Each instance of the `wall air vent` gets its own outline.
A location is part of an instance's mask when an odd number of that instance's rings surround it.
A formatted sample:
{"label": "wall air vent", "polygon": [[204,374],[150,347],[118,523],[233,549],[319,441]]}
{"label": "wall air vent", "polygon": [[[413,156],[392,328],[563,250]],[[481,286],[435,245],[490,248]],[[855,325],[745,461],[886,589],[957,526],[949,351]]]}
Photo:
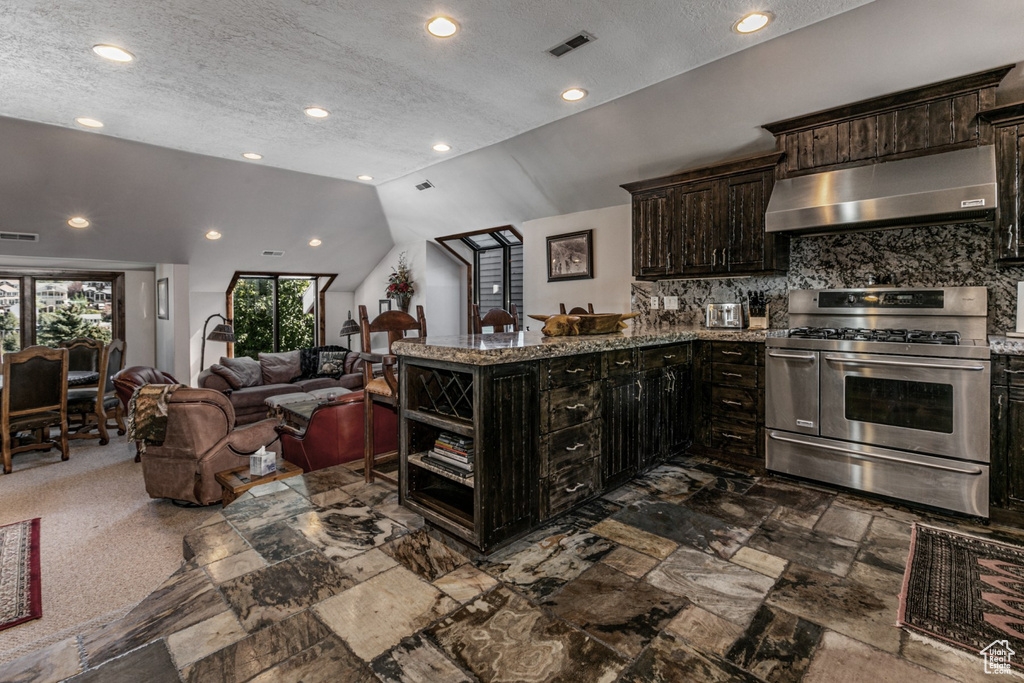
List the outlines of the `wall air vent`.
{"label": "wall air vent", "polygon": [[596,40],[594,36],[586,32],[581,32],[576,35],[548,50],[550,54],[556,57],[560,57]]}
{"label": "wall air vent", "polygon": [[426,180],[422,183],[416,185],[416,189],[420,191],[426,190],[435,187],[429,180]]}
{"label": "wall air vent", "polygon": [[262,252],[262,256],[267,257],[283,257],[285,253],[284,251],[274,250],[265,250]]}
{"label": "wall air vent", "polygon": [[39,234],[33,233],[3,232],[0,232],[0,241],[38,242],[40,238]]}

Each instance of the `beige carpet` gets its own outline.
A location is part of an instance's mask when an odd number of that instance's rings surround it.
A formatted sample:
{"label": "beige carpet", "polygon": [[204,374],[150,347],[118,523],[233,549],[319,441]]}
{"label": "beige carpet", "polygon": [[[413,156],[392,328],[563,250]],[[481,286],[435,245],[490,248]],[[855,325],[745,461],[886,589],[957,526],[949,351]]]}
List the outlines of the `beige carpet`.
{"label": "beige carpet", "polygon": [[71,460],[62,462],[58,451],[15,454],[13,473],[0,476],[0,525],[41,516],[41,555],[43,618],[0,632],[0,664],[80,631],[91,621],[98,625],[118,617],[152,591],[182,563],[182,536],[220,508],[179,508],[165,500],[152,500],[145,492],[140,463],[134,463],[134,447],[115,435],[107,446],[99,446],[97,441],[71,441]]}

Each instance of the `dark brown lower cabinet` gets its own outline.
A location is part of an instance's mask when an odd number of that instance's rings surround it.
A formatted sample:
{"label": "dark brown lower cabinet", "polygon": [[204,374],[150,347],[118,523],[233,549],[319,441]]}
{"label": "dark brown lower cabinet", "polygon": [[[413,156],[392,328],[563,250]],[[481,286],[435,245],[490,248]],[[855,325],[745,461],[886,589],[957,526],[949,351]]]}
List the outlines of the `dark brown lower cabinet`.
{"label": "dark brown lower cabinet", "polygon": [[1024,521],[1024,357],[996,355],[992,357],[992,373],[993,383],[991,411],[991,466],[990,493],[991,517],[998,519],[1006,512],[1013,513],[1017,522]]}
{"label": "dark brown lower cabinet", "polygon": [[764,469],[764,344],[755,342],[702,341],[696,344],[693,368],[695,379],[695,452],[753,469]]}

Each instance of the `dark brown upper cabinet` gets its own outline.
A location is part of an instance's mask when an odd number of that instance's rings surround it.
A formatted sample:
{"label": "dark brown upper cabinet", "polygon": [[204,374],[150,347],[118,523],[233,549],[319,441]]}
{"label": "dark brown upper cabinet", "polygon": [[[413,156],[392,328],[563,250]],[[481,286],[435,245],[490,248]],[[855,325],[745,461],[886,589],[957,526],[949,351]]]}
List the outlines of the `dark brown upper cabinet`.
{"label": "dark brown upper cabinet", "polygon": [[794,177],[811,173],[943,152],[993,143],[991,126],[977,114],[995,104],[995,87],[1015,65],[998,68],[780,121],[762,126],[776,137],[777,149],[786,153],[785,163],[780,167],[779,178]]}
{"label": "dark brown upper cabinet", "polygon": [[649,280],[676,278],[710,277],[741,273],[747,274],[784,271],[788,266],[789,242],[786,235],[766,235],[764,231],[764,214],[774,181],[776,167],[783,155],[780,151],[690,170],[668,176],[621,185],[633,195],[633,276]]}
{"label": "dark brown upper cabinet", "polygon": [[997,205],[994,241],[996,260],[1002,263],[1024,263],[1024,247],[1020,244],[1021,234],[1021,222],[1024,218],[1024,186],[1022,182],[1024,174],[1024,102],[1017,102],[982,112],[981,117],[993,125],[997,163]]}

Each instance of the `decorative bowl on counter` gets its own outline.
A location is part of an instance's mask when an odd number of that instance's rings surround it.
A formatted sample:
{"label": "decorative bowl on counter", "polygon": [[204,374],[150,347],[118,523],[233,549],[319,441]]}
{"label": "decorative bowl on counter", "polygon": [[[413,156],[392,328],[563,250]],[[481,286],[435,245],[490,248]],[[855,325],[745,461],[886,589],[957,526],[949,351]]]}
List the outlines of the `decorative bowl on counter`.
{"label": "decorative bowl on counter", "polygon": [[545,323],[542,332],[545,336],[565,336],[606,334],[618,332],[626,328],[625,320],[636,317],[640,313],[617,314],[613,313],[595,314],[551,315],[529,315],[529,317]]}

